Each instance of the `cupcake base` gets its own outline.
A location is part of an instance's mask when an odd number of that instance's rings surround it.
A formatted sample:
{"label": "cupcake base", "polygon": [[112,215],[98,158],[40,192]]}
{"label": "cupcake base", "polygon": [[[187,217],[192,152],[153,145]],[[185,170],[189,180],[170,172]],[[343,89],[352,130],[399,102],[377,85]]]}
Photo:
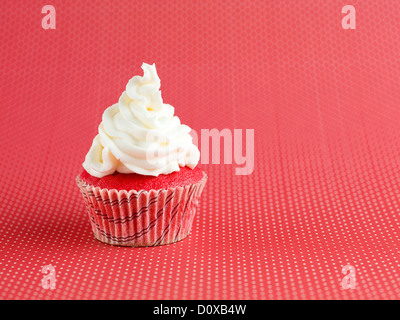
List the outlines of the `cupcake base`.
{"label": "cupcake base", "polygon": [[166,189],[152,190],[121,190],[101,188],[89,184],[78,175],[76,181],[84,199],[93,232],[97,240],[113,245],[139,247],[164,245],[179,241],[187,237],[190,233],[199,198],[207,179],[206,173],[202,172],[202,178],[183,186],[170,187]]}
{"label": "cupcake base", "polygon": [[164,242],[157,244],[149,244],[137,242],[133,244],[131,244],[120,242],[116,242],[106,237],[105,237],[98,232],[94,232],[94,236],[97,240],[107,244],[112,245],[130,247],[148,247],[161,246],[165,245],[172,244],[179,241],[184,239],[189,236],[190,232],[190,231],[185,235],[183,237],[179,237],[170,242]]}

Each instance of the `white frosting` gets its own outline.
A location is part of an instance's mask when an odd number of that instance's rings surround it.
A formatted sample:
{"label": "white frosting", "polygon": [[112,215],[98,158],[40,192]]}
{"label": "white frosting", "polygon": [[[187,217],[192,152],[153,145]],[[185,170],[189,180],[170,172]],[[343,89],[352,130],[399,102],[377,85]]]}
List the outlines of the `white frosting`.
{"label": "white frosting", "polygon": [[199,161],[200,153],[197,147],[192,143],[191,130],[188,126],[181,124],[179,118],[174,115],[174,107],[164,103],[161,97],[160,82],[155,66],[143,63],[142,68],[144,72],[143,77],[135,76],[129,81],[117,104],[112,105],[104,111],[99,129],[99,134],[95,137],[83,164],[84,169],[91,175],[99,178],[112,174],[116,171],[122,173],[134,173],[153,176],[179,171],[180,167],[187,166],[193,169]]}

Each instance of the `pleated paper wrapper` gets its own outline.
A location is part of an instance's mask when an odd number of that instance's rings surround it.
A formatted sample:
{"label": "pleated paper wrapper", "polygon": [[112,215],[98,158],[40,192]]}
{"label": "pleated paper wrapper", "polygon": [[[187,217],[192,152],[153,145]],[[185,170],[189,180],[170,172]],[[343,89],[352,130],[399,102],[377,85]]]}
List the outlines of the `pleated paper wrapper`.
{"label": "pleated paper wrapper", "polygon": [[199,182],[181,187],[170,188],[163,190],[154,190],[146,191],[103,189],[86,184],[83,180],[77,177],[76,181],[83,197],[86,206],[94,236],[99,240],[109,244],[123,246],[155,246],[173,243],[181,240],[189,235],[198,204],[199,198],[207,180],[207,175],[203,172],[203,177]]}

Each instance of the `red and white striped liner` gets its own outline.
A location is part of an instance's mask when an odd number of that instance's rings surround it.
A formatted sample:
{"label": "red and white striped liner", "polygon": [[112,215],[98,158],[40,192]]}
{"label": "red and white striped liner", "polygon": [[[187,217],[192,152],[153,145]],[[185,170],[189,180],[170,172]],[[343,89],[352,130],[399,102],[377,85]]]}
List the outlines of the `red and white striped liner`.
{"label": "red and white striped liner", "polygon": [[77,176],[76,181],[84,199],[94,235],[99,240],[108,244],[124,246],[154,246],[174,243],[187,237],[190,232],[193,220],[201,193],[207,180],[207,175],[203,172],[203,177],[198,183],[164,190],[137,191],[133,190],[128,191],[124,190],[119,191],[115,189],[103,189],[89,185]]}

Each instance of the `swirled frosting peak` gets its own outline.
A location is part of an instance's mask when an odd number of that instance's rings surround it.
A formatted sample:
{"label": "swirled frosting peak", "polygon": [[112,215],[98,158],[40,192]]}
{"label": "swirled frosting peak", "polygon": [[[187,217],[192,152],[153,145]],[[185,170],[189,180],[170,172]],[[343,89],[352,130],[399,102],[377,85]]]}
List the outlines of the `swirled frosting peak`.
{"label": "swirled frosting peak", "polygon": [[95,138],[83,164],[84,169],[93,176],[100,178],[115,172],[126,173],[135,173],[143,175],[157,176],[161,174],[168,174],[175,171],[179,171],[180,167],[187,166],[193,169],[198,163],[200,156],[198,148],[192,143],[191,130],[188,126],[182,124],[177,116],[174,116],[174,107],[163,102],[160,89],[160,80],[157,74],[155,66],[143,63],[142,68],[144,72],[143,76],[134,76],[128,83],[118,102],[105,110]]}

